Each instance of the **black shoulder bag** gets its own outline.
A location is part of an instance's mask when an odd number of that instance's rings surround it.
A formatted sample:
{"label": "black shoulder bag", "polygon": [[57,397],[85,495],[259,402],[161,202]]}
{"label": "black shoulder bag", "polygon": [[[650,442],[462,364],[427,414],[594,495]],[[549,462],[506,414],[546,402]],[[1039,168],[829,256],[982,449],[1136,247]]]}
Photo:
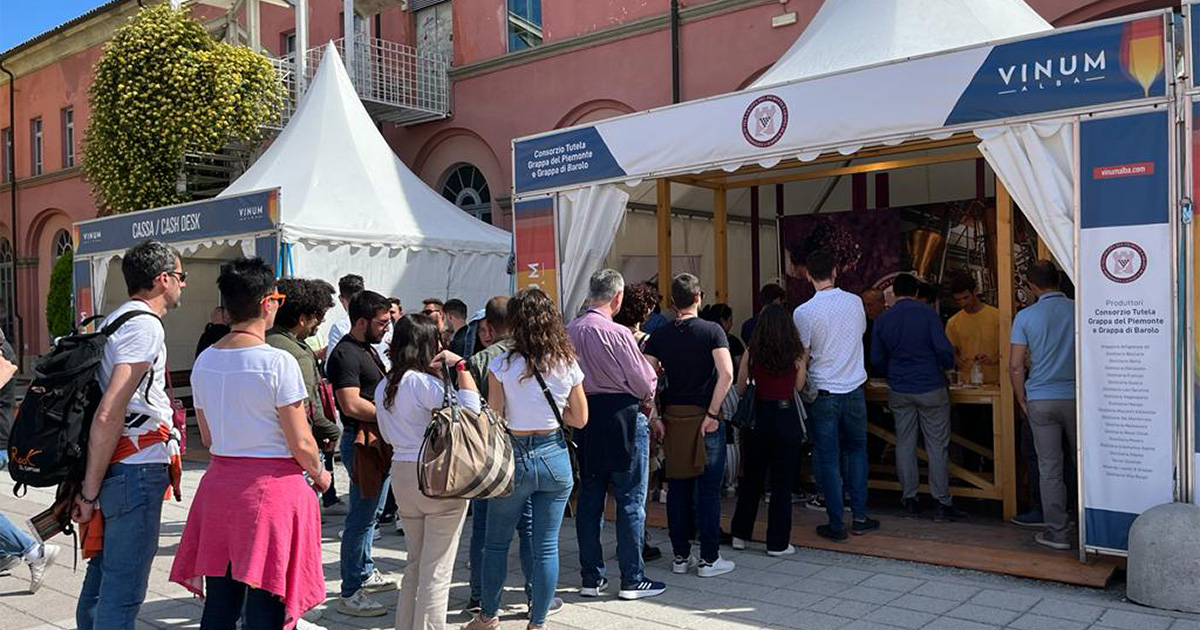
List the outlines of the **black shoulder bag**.
{"label": "black shoulder bag", "polygon": [[577,489],[580,478],[580,470],[577,457],[577,447],[573,439],[573,430],[565,425],[561,411],[539,370],[532,362],[527,362],[535,377],[549,405],[553,411],[567,444],[571,464],[573,480]]}

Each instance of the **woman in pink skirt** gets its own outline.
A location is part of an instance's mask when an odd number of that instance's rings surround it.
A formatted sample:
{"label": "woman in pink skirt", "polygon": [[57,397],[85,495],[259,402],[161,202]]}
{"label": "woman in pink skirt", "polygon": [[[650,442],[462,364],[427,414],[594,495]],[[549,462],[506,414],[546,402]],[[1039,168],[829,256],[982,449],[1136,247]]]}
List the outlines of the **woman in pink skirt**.
{"label": "woman in pink skirt", "polygon": [[204,352],[195,361],[191,381],[201,436],[213,455],[190,510],[169,579],[205,598],[201,630],[235,630],[240,617],[243,630],[280,630],[293,627],[303,613],[325,600],[325,587],[320,545],[320,516],[311,485],[323,491],[331,482],[323,466],[302,405],[307,395],[296,359],[263,341],[285,297],[277,292],[274,272],[260,259],[239,259],[222,267],[217,283],[231,321],[231,332]]}

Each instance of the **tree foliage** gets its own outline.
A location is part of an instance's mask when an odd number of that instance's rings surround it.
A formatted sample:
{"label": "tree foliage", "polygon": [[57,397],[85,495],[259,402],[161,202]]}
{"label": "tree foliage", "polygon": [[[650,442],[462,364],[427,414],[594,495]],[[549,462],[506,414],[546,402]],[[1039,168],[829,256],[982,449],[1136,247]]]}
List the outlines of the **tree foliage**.
{"label": "tree foliage", "polygon": [[56,260],[52,269],[46,305],[46,314],[48,330],[52,338],[64,336],[70,332],[74,318],[74,310],[72,305],[73,255],[72,250],[68,249]]}
{"label": "tree foliage", "polygon": [[260,140],[262,125],[277,120],[284,92],[277,73],[265,57],[250,50],[214,40],[186,9],[176,10],[164,3],[143,9],[115,34],[97,65],[89,93],[91,112],[86,135],[83,167],[101,214],[120,213],[188,201],[178,187],[184,153],[217,151],[231,142]]}

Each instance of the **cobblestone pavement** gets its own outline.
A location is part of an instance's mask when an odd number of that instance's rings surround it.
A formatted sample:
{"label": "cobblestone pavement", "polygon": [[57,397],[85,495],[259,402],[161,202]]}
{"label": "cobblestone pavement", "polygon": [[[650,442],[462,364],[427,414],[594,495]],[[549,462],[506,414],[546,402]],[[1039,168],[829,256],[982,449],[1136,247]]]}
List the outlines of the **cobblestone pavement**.
{"label": "cobblestone pavement", "polygon": [[[785,559],[767,557],[760,547],[741,552],[723,549],[723,553],[738,564],[735,572],[712,580],[672,573],[666,559],[648,564],[647,575],[670,585],[663,597],[631,602],[619,601],[612,590],[603,597],[586,601],[578,596],[578,553],[570,519],[564,525],[559,593],[567,604],[562,612],[550,618],[550,628],[598,630],[633,628],[645,629],[746,630],[765,628],[790,628],[808,630],[885,630],[897,628],[939,630],[988,630],[1002,627],[1023,630],[1082,630],[1086,628],[1137,630],[1200,630],[1200,617],[1145,608],[1125,600],[1122,585],[1096,590],[926,565],[805,549]],[[36,595],[27,594],[27,571],[23,565],[0,579],[0,630],[75,628],[74,609],[83,576],[82,565],[72,573],[69,547]],[[186,516],[186,497],[192,495],[203,471],[198,464],[189,463],[185,476],[185,503],[170,502],[164,507],[162,538],[138,628],[198,628],[201,602],[166,579]],[[33,490],[23,500],[12,497],[7,475],[2,475],[0,510],[19,524],[51,502],[50,492]],[[370,619],[349,618],[334,611],[330,599],[318,624],[332,630],[394,627],[395,594],[376,596],[392,608],[387,616]],[[524,604],[515,543],[502,627],[511,630],[524,628]],[[381,570],[399,575],[405,564],[404,539],[386,529],[374,552]],[[329,593],[337,595],[339,516],[325,520],[323,556]],[[457,564],[451,596],[451,611],[461,608],[467,597],[466,539]],[[605,529],[610,574],[617,571],[612,528]],[[456,612],[448,619],[451,629],[468,618]],[[654,531],[657,542],[666,549],[665,532]],[[340,470],[339,487],[347,487]]]}

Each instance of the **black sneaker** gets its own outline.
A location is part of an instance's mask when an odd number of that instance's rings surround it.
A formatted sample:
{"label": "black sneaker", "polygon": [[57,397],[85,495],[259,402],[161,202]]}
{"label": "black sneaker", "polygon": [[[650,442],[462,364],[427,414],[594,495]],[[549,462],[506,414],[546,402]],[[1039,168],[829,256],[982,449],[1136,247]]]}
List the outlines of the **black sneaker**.
{"label": "black sneaker", "polygon": [[826,512],[826,507],[824,498],[818,494],[813,494],[805,504],[805,507],[810,510],[821,512]]}
{"label": "black sneaker", "polygon": [[[565,605],[563,600],[558,597],[553,597],[551,602],[547,611],[547,616],[553,615],[562,611]],[[527,598],[527,613],[526,615],[528,618],[529,612],[532,608],[532,600]]]}
{"label": "black sneaker", "polygon": [[867,518],[861,521],[857,520],[852,521],[851,532],[855,535],[862,535],[870,531],[880,529],[881,524],[878,520]]}
{"label": "black sneaker", "polygon": [[622,587],[618,594],[619,598],[625,600],[633,600],[652,597],[662,594],[667,589],[664,583],[647,579],[643,579],[640,583]]}
{"label": "black sneaker", "polygon": [[919,502],[915,499],[905,499],[903,502],[903,509],[902,516],[905,518],[918,518],[921,512]]}
{"label": "black sneaker", "polygon": [[966,519],[967,515],[951,505],[943,505],[939,504],[935,513],[934,522],[940,523],[953,522]]}
{"label": "black sneaker", "polygon": [[592,598],[597,597],[608,587],[608,580],[605,578],[600,578],[595,584],[586,584],[581,587],[580,596]]}
{"label": "black sneaker", "polygon": [[1027,512],[1014,516],[1010,521],[1014,524],[1023,527],[1040,529],[1045,527],[1044,515],[1041,509],[1034,509]]}
{"label": "black sneaker", "polygon": [[392,512],[393,513],[384,513],[380,515],[377,521],[378,524],[390,524],[395,522],[397,517],[396,513]]}
{"label": "black sneaker", "polygon": [[644,543],[642,551],[643,562],[651,562],[662,558],[662,551],[657,547]]}
{"label": "black sneaker", "polygon": [[477,599],[471,598],[466,605],[463,610],[463,612],[473,615],[479,614],[482,610],[481,605],[481,601]]}
{"label": "black sneaker", "polygon": [[844,541],[849,537],[844,528],[835,530],[831,525],[819,525],[816,529],[817,534],[825,538],[835,541]]}

